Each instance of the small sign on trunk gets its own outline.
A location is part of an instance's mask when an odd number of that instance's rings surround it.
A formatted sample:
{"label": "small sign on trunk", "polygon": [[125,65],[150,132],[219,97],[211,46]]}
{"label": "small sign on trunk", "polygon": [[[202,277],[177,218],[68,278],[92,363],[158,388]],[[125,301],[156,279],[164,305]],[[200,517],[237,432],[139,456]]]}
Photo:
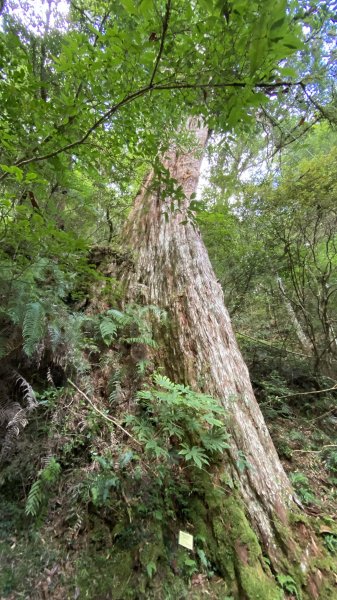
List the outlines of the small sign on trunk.
{"label": "small sign on trunk", "polygon": [[179,537],[178,541],[179,545],[180,545],[190,550],[193,550],[193,536],[190,534],[186,532],[180,530],[179,533]]}

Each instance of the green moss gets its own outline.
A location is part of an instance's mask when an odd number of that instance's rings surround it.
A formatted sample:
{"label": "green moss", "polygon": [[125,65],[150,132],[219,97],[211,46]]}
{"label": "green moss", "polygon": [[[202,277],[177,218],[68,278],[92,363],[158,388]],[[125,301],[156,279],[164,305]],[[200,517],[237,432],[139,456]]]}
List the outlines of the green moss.
{"label": "green moss", "polygon": [[292,511],[288,514],[290,525],[294,524],[295,525],[299,523],[302,523],[308,526],[310,526],[310,518],[302,512]]}
{"label": "green moss", "polygon": [[158,575],[153,581],[142,596],[137,596],[137,600],[187,600],[188,596],[188,587],[183,578],[169,570],[160,568]]}
{"label": "green moss", "polygon": [[254,600],[279,600],[282,595],[272,575],[264,571],[261,565],[262,553],[258,540],[247,519],[241,504],[236,497],[232,497],[223,501],[223,516],[215,519],[213,525],[218,542],[221,561],[224,574],[229,575],[233,583],[239,577],[240,585],[249,599]]}
{"label": "green moss", "polygon": [[244,592],[245,596],[252,600],[280,600],[283,595],[268,567],[263,561],[262,551],[257,537],[246,516],[243,502],[235,491],[226,496],[224,489],[214,487],[209,474],[204,472],[197,475],[197,488],[202,491],[204,498],[194,498],[189,515],[195,527],[195,532],[207,540],[206,544],[212,561],[216,566],[219,573],[231,588],[231,593],[238,597]]}
{"label": "green moss", "polygon": [[240,574],[240,582],[242,587],[245,592],[248,599],[251,600],[281,600],[284,596],[282,591],[278,587],[273,578],[266,575],[266,574],[262,569],[260,565],[256,564],[253,566],[248,565],[246,566],[240,566],[239,570]]}
{"label": "green moss", "polygon": [[311,561],[311,567],[317,568],[323,571],[331,572],[337,575],[337,565],[336,556],[334,555],[329,555],[325,552],[325,556],[318,558],[317,557]]}
{"label": "green moss", "polygon": [[334,582],[330,580],[324,580],[321,586],[319,591],[320,595],[319,598],[321,598],[325,600],[337,600],[337,591],[335,582]]}
{"label": "green moss", "polygon": [[84,555],[82,555],[76,566],[76,586],[80,591],[80,597],[84,599],[102,598],[109,594],[109,597],[114,600],[131,600],[138,598],[137,591],[130,583],[133,572],[133,558],[130,552],[118,550],[111,555],[106,552],[99,554],[93,550]]}
{"label": "green moss", "polygon": [[208,519],[208,512],[204,504],[199,498],[195,497],[190,500],[188,512],[188,520],[193,523],[194,531],[194,536],[201,544],[206,546],[210,550],[214,553],[215,551],[216,540],[215,539],[212,530],[211,525]]}
{"label": "green moss", "polygon": [[151,578],[151,566],[149,570],[149,565],[153,565],[156,570],[156,567],[158,560],[166,558],[166,551],[163,539],[163,535],[162,526],[158,523],[155,522],[150,524],[150,529],[144,536],[145,540],[142,545],[139,552],[140,561],[145,571],[147,571]]}
{"label": "green moss", "polygon": [[[231,491],[230,495],[226,494],[224,488],[214,487],[210,474],[204,472],[197,475],[196,488],[202,492],[203,497],[194,498],[189,515],[195,527],[196,534],[205,538],[209,555],[218,572],[230,586],[231,592],[235,597],[239,597],[243,594],[251,600],[278,600],[283,597],[283,593],[280,589],[268,567],[263,560],[262,552],[259,541],[246,516],[244,504],[236,491]],[[279,535],[285,535],[285,540],[289,539],[290,529],[278,522],[282,531]],[[301,578],[296,580],[302,581],[303,573]]]}
{"label": "green moss", "polygon": [[224,520],[227,521],[230,529],[230,535],[231,539],[234,544],[239,540],[241,545],[246,546],[248,554],[248,560],[249,564],[253,564],[263,555],[256,535],[252,529],[250,524],[247,519],[244,511],[242,502],[240,501],[235,496],[226,499],[223,504],[224,506]]}

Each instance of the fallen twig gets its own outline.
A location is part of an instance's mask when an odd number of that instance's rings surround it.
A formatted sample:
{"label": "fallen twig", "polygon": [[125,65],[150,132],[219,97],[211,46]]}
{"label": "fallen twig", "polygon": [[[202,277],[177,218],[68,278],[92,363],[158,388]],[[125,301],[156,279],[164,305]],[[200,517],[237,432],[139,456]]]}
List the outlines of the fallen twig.
{"label": "fallen twig", "polygon": [[337,444],[330,444],[328,445],[324,445],[321,449],[317,450],[306,450],[296,449],[292,451],[293,453],[297,452],[298,453],[319,453],[325,450],[326,448],[337,447]]}
{"label": "fallen twig", "polygon": [[258,339],[249,335],[241,333],[242,332],[235,331],[235,335],[241,337],[246,338],[261,344],[275,349],[281,352],[284,352],[303,357],[304,358],[312,358],[308,355],[287,349],[286,348],[277,346],[277,345],[272,344],[264,340]]}
{"label": "fallen twig", "polygon": [[126,435],[135,442],[138,446],[142,447],[142,444],[139,442],[122,426],[120,424],[117,420],[112,417],[108,416],[98,409],[90,399],[83,391],[79,389],[77,385],[69,379],[68,378],[67,382],[79,392],[89,403],[95,411],[99,414],[106,420],[112,423],[118,428]]}
{"label": "fallen twig", "polygon": [[306,392],[297,392],[285,395],[280,396],[276,396],[280,399],[286,398],[294,396],[299,396],[315,394],[323,393],[328,392],[333,390],[337,390],[337,385],[336,383],[333,387],[321,390],[317,390]]}
{"label": "fallen twig", "polygon": [[320,419],[332,413],[337,410],[337,405],[335,406],[324,413],[314,418],[309,420],[310,423]]}

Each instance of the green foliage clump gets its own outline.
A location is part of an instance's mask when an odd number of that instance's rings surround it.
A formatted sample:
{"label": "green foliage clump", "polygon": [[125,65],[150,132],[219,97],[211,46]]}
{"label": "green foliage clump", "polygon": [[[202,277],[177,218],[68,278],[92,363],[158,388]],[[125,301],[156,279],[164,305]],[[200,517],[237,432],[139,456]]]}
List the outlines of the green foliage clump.
{"label": "green foliage clump", "polygon": [[229,446],[228,441],[229,437],[225,427],[225,411],[213,397],[193,391],[190,387],[174,383],[165,376],[157,373],[153,377],[154,386],[137,393],[141,409],[141,413],[137,416],[129,416],[127,420],[136,436],[144,446],[146,453],[151,457],[163,462],[178,460],[181,456],[186,463],[200,468],[216,461]]}
{"label": "green foliage clump", "polygon": [[286,593],[290,594],[298,600],[301,600],[302,596],[298,588],[294,579],[289,575],[280,574],[275,577],[282,588]]}
{"label": "green foliage clump", "polygon": [[305,504],[317,504],[318,501],[311,489],[310,484],[308,479],[302,472],[290,473],[290,479],[300,500]]}
{"label": "green foliage clump", "polygon": [[332,533],[328,533],[324,535],[324,543],[329,552],[333,554],[337,554],[337,535]]}
{"label": "green foliage clump", "polygon": [[325,460],[326,466],[330,472],[332,474],[333,478],[337,480],[337,448],[331,448],[325,451]]}
{"label": "green foliage clump", "polygon": [[120,479],[116,473],[112,461],[103,456],[95,455],[92,457],[96,460],[100,467],[100,472],[90,480],[89,486],[91,498],[94,505],[98,507],[109,505],[110,494],[111,490],[118,490],[120,487]]}

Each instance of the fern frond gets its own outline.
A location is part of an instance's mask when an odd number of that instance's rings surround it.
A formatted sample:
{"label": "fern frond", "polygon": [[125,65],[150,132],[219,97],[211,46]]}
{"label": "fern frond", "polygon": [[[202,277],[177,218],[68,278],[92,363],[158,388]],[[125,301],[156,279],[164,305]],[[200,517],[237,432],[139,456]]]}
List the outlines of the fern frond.
{"label": "fern frond", "polygon": [[140,316],[145,316],[151,313],[156,318],[161,322],[165,320],[167,316],[167,312],[159,307],[155,305],[148,305],[141,308]]}
{"label": "fern frond", "polygon": [[41,339],[44,332],[45,312],[43,306],[38,302],[34,302],[27,304],[23,325],[23,337],[24,341],[23,348],[28,357],[32,355],[36,349],[38,343]]}
{"label": "fern frond", "polygon": [[36,517],[38,515],[40,507],[42,503],[44,498],[43,489],[43,485],[40,479],[37,479],[32,485],[30,490],[28,496],[25,507],[25,515],[30,516]]}
{"label": "fern frond", "polygon": [[172,391],[176,389],[176,384],[175,384],[166,376],[159,373],[155,373],[153,378],[156,385],[157,385],[165,389]]}
{"label": "fern frond", "polygon": [[[0,387],[0,424],[2,432],[0,459],[0,463],[8,459],[15,450],[17,439],[20,433],[26,426],[28,422],[28,413],[37,407],[37,401],[33,389],[23,376],[17,372],[10,370],[5,377],[6,385],[3,383]],[[12,400],[12,392],[9,391],[9,386],[16,388],[16,395],[20,394],[21,397],[20,402]],[[20,405],[21,399],[24,406]]]}
{"label": "fern frond", "polygon": [[7,401],[3,400],[3,402],[0,407],[0,424],[5,424],[7,428],[7,426],[8,422],[12,420],[16,414],[18,412],[22,409],[21,405],[17,402],[13,402],[10,398],[7,398]]}
{"label": "fern frond", "polygon": [[21,394],[23,399],[26,404],[26,408],[29,410],[36,408],[38,404],[36,398],[34,390],[24,377],[18,372],[14,372],[15,381],[19,384]]}
{"label": "fern frond", "polygon": [[106,318],[103,318],[99,325],[99,327],[103,340],[106,345],[110,345],[116,335],[118,327],[114,321],[105,317]]}
{"label": "fern frond", "polygon": [[51,457],[47,464],[42,470],[40,476],[41,480],[47,483],[52,484],[56,482],[60,474],[61,470],[61,466],[54,457]]}
{"label": "fern frond", "polygon": [[54,351],[55,351],[56,347],[61,343],[62,339],[62,334],[60,329],[55,322],[53,324],[48,326],[48,334],[51,346]]}
{"label": "fern frond", "polygon": [[126,324],[126,319],[128,323],[129,316],[125,315],[126,314],[122,312],[115,309],[109,309],[107,312],[107,313],[113,320],[122,325]]}
{"label": "fern frond", "polygon": [[154,349],[156,349],[158,346],[156,342],[153,338],[146,336],[142,336],[134,337],[124,338],[124,341],[130,344],[143,344],[150,347]]}
{"label": "fern frond", "polygon": [[67,541],[71,541],[77,538],[80,532],[83,527],[84,519],[84,514],[82,513],[75,513],[75,520],[76,518],[74,525],[68,530],[67,535]]}
{"label": "fern frond", "polygon": [[119,400],[122,396],[123,392],[122,391],[122,387],[121,383],[122,375],[123,372],[121,368],[117,368],[112,374],[109,380],[109,388],[110,392],[109,397],[109,401],[110,403],[114,403]]}
{"label": "fern frond", "polygon": [[55,388],[56,387],[54,382],[50,367],[48,367],[47,372],[47,380],[50,385]]}
{"label": "fern frond", "polygon": [[137,371],[139,375],[143,376],[146,372],[146,370],[150,363],[150,361],[146,359],[142,359],[144,360],[140,360],[136,365]]}
{"label": "fern frond", "polygon": [[13,432],[17,436],[18,436],[20,432],[20,428],[25,428],[28,423],[28,421],[26,418],[26,410],[25,410],[21,408],[21,409],[16,412],[13,418],[9,421],[7,425],[7,429],[12,428],[13,428]]}
{"label": "fern frond", "polygon": [[47,502],[50,492],[50,488],[57,480],[61,471],[61,467],[54,457],[51,457],[48,463],[39,473],[37,480],[32,485],[27,500],[25,508],[26,515],[36,517],[40,511],[43,503]]}
{"label": "fern frond", "polygon": [[42,458],[41,459],[41,463],[43,466],[43,468],[46,468],[49,464],[53,457],[51,454],[49,454]]}

